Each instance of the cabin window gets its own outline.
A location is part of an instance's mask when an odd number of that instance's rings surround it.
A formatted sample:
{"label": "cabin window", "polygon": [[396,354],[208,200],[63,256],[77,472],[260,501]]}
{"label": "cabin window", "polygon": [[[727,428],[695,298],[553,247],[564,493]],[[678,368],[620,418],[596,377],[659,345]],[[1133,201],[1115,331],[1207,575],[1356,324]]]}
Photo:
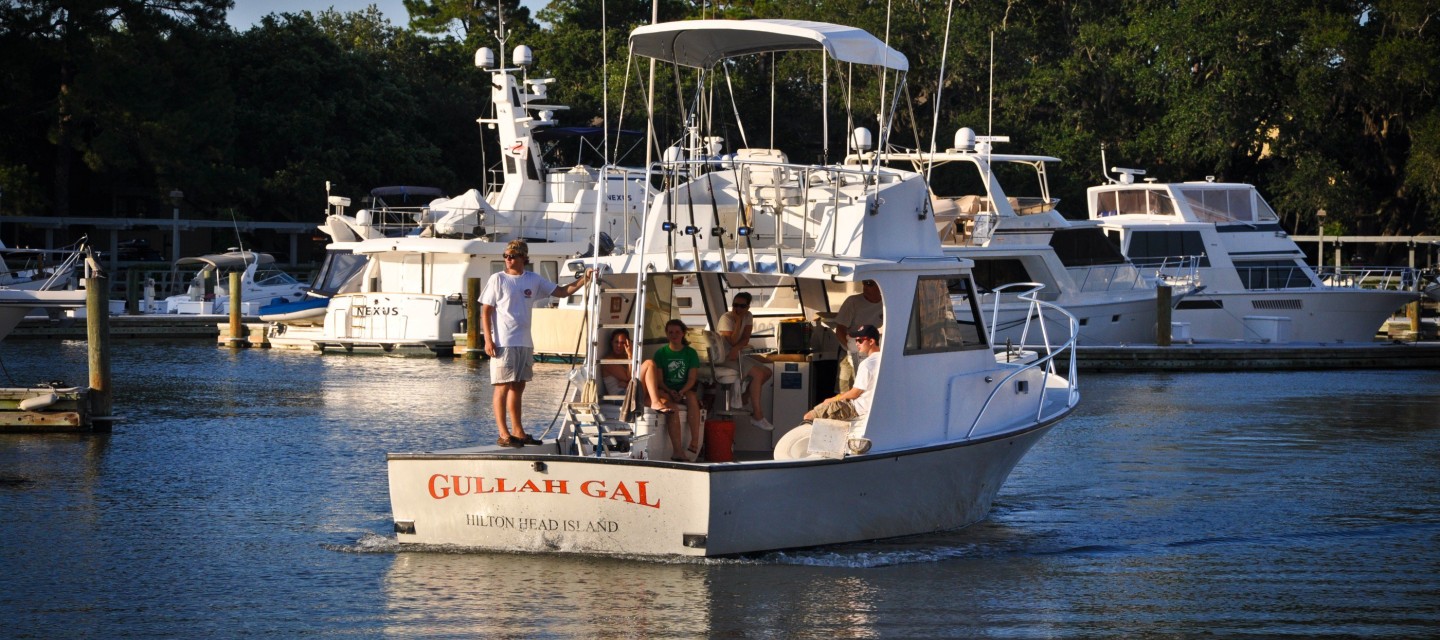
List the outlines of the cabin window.
{"label": "cabin window", "polygon": [[993,290],[999,287],[1009,284],[1034,281],[1020,259],[1010,258],[974,258],[975,264],[972,271],[975,284],[983,291]]}
{"label": "cabin window", "polygon": [[1136,231],[1131,234],[1127,255],[1136,266],[1149,267],[1164,265],[1175,266],[1179,259],[1199,257],[1199,267],[1210,267],[1202,238],[1199,231]]}
{"label": "cabin window", "polygon": [[1312,287],[1312,283],[1307,269],[1300,266],[1294,260],[1282,260],[1278,261],[1235,261],[1235,268],[1246,289],[1259,290]]}
{"label": "cabin window", "polygon": [[1126,189],[1097,193],[1096,217],[1103,217],[1115,215],[1177,215],[1173,200],[1162,191],[1150,189]]}
{"label": "cabin window", "polygon": [[1058,230],[1051,236],[1050,245],[1061,261],[1067,267],[1084,267],[1104,265],[1121,265],[1125,263],[1125,258],[1116,245],[1105,236],[1101,229],[1093,226]]}
{"label": "cabin window", "polygon": [[[957,351],[970,349],[985,348],[986,344],[981,334],[981,325],[978,320],[978,310],[969,278],[950,278],[936,276],[920,278],[917,283],[911,315],[907,328],[904,354],[909,355]],[[962,314],[957,318],[956,307],[962,307]]]}

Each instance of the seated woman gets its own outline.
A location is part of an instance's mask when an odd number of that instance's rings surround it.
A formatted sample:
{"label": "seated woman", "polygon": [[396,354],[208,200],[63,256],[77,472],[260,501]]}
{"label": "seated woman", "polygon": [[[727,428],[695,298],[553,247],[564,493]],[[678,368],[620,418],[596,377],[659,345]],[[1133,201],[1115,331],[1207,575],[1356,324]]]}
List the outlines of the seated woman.
{"label": "seated woman", "polygon": [[613,331],[610,336],[610,352],[602,358],[606,360],[623,360],[627,363],[605,363],[600,368],[600,374],[604,387],[603,394],[612,396],[625,394],[632,378],[631,366],[629,362],[632,358],[632,353],[633,344],[629,330],[625,328],[620,328]]}
{"label": "seated woman", "polygon": [[[700,362],[697,352],[683,341],[687,327],[681,320],[673,319],[665,324],[665,332],[668,344],[659,348],[651,359],[645,361],[641,368],[640,375],[651,400],[651,408],[667,417],[667,432],[672,444],[674,461],[692,461],[699,457],[703,427],[696,390]],[[691,440],[689,448],[683,448],[681,427],[676,413],[677,403],[684,403]]]}
{"label": "seated woman", "polygon": [[773,425],[766,420],[761,398],[763,387],[773,376],[766,357],[755,355],[742,356],[742,352],[750,347],[750,339],[753,328],[753,316],[748,310],[752,300],[751,293],[742,291],[736,294],[732,301],[732,310],[722,315],[717,326],[717,332],[726,343],[726,360],[722,365],[743,373],[748,382],[748,400],[752,413],[752,424],[766,431],[773,431]]}

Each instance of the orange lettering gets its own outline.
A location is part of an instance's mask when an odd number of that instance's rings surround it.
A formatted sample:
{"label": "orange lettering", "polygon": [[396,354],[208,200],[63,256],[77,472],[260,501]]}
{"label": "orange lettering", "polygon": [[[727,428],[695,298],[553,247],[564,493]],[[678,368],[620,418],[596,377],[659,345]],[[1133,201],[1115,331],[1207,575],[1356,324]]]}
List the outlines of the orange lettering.
{"label": "orange lettering", "polygon": [[622,500],[628,503],[635,503],[624,483],[620,482],[612,493],[610,499],[613,500]]}
{"label": "orange lettering", "polygon": [[534,484],[533,480],[528,480],[516,491],[521,492],[541,492],[537,485]]}
{"label": "orange lettering", "polygon": [[545,480],[545,493],[553,493],[568,494],[567,486],[568,480]]}
{"label": "orange lettering", "polygon": [[[444,486],[443,480],[447,477],[441,474],[433,474],[429,480],[429,493],[433,499],[439,500],[448,497],[449,493],[449,489]],[[443,482],[437,483],[437,479]]]}
{"label": "orange lettering", "polygon": [[[582,483],[581,488],[582,494],[594,498],[605,498],[606,496],[605,486],[603,481],[593,480]],[[591,492],[590,487],[593,484],[599,485],[600,488],[594,493]]]}
{"label": "orange lettering", "polygon": [[640,505],[654,508],[659,508],[661,503],[657,500],[654,504],[647,502],[647,489],[648,481],[637,481],[636,484],[638,489],[639,497],[638,502]]}

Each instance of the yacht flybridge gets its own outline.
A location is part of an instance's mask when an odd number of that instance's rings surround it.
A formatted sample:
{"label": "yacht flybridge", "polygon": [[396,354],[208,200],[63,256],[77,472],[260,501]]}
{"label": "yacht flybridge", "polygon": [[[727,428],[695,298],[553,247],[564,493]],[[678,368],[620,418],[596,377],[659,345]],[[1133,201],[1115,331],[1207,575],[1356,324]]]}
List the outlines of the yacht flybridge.
{"label": "yacht flybridge", "polygon": [[[1006,477],[1025,452],[1078,403],[1073,354],[1073,329],[1045,352],[993,349],[986,335],[971,276],[971,261],[947,255],[941,248],[924,179],[917,173],[868,164],[807,164],[790,162],[783,150],[747,145],[720,157],[719,123],[705,123],[694,105],[728,103],[703,95],[731,58],[747,55],[819,56],[829,85],[844,86],[828,73],[841,64],[886,70],[887,114],[900,94],[907,58],[864,31],[832,24],[781,20],[699,20],[643,26],[631,33],[631,53],[673,65],[695,89],[687,127],[672,139],[689,154],[666,153],[656,167],[670,179],[646,209],[641,245],[632,253],[568,261],[567,272],[595,268],[600,276],[584,293],[591,323],[581,388],[564,402],[562,424],[540,444],[516,448],[488,446],[388,455],[390,494],[397,540],[403,544],[452,545],[493,550],[687,556],[717,556],[890,537],[962,527],[984,518]],[[600,386],[602,364],[638,366],[653,353],[666,322],[679,316],[673,295],[680,286],[693,288],[704,310],[704,326],[692,326],[687,338],[700,354],[707,422],[700,442],[670,443],[660,415],[632,409],[650,405],[636,385],[613,397]],[[836,392],[837,347],[823,321],[867,279],[883,292],[883,326],[869,411],[853,420],[801,420],[807,409]],[[717,322],[737,292],[751,293],[756,328],[746,365],[770,367],[773,381],[760,397],[774,431],[759,429],[733,391],[741,372],[725,367]],[[614,361],[603,346],[619,328],[636,336],[633,357]],[[702,449],[702,455],[674,462],[671,451]],[[817,120],[829,117],[824,103],[810,106]],[[876,122],[883,143],[889,116]],[[1035,300],[1047,314],[1063,311]],[[792,105],[791,118],[808,105]],[[672,144],[651,139],[652,149]]]}
{"label": "yacht flybridge", "polygon": [[[1278,216],[1252,185],[1209,181],[1176,183],[1135,182],[1143,170],[1112,168],[1119,177],[1102,186],[1091,187],[1087,193],[1089,215],[1135,264],[1165,268],[1180,258],[1195,261],[1201,289],[1176,305],[1174,317],[1196,341],[1221,341],[1325,343],[1373,342],[1383,322],[1401,306],[1418,298],[1418,293],[1402,290],[1362,287],[1360,281],[1343,285],[1324,282],[1304,260],[1304,254],[1279,224]],[[1403,280],[1398,273],[1392,277],[1376,276],[1376,284],[1395,286]]]}

